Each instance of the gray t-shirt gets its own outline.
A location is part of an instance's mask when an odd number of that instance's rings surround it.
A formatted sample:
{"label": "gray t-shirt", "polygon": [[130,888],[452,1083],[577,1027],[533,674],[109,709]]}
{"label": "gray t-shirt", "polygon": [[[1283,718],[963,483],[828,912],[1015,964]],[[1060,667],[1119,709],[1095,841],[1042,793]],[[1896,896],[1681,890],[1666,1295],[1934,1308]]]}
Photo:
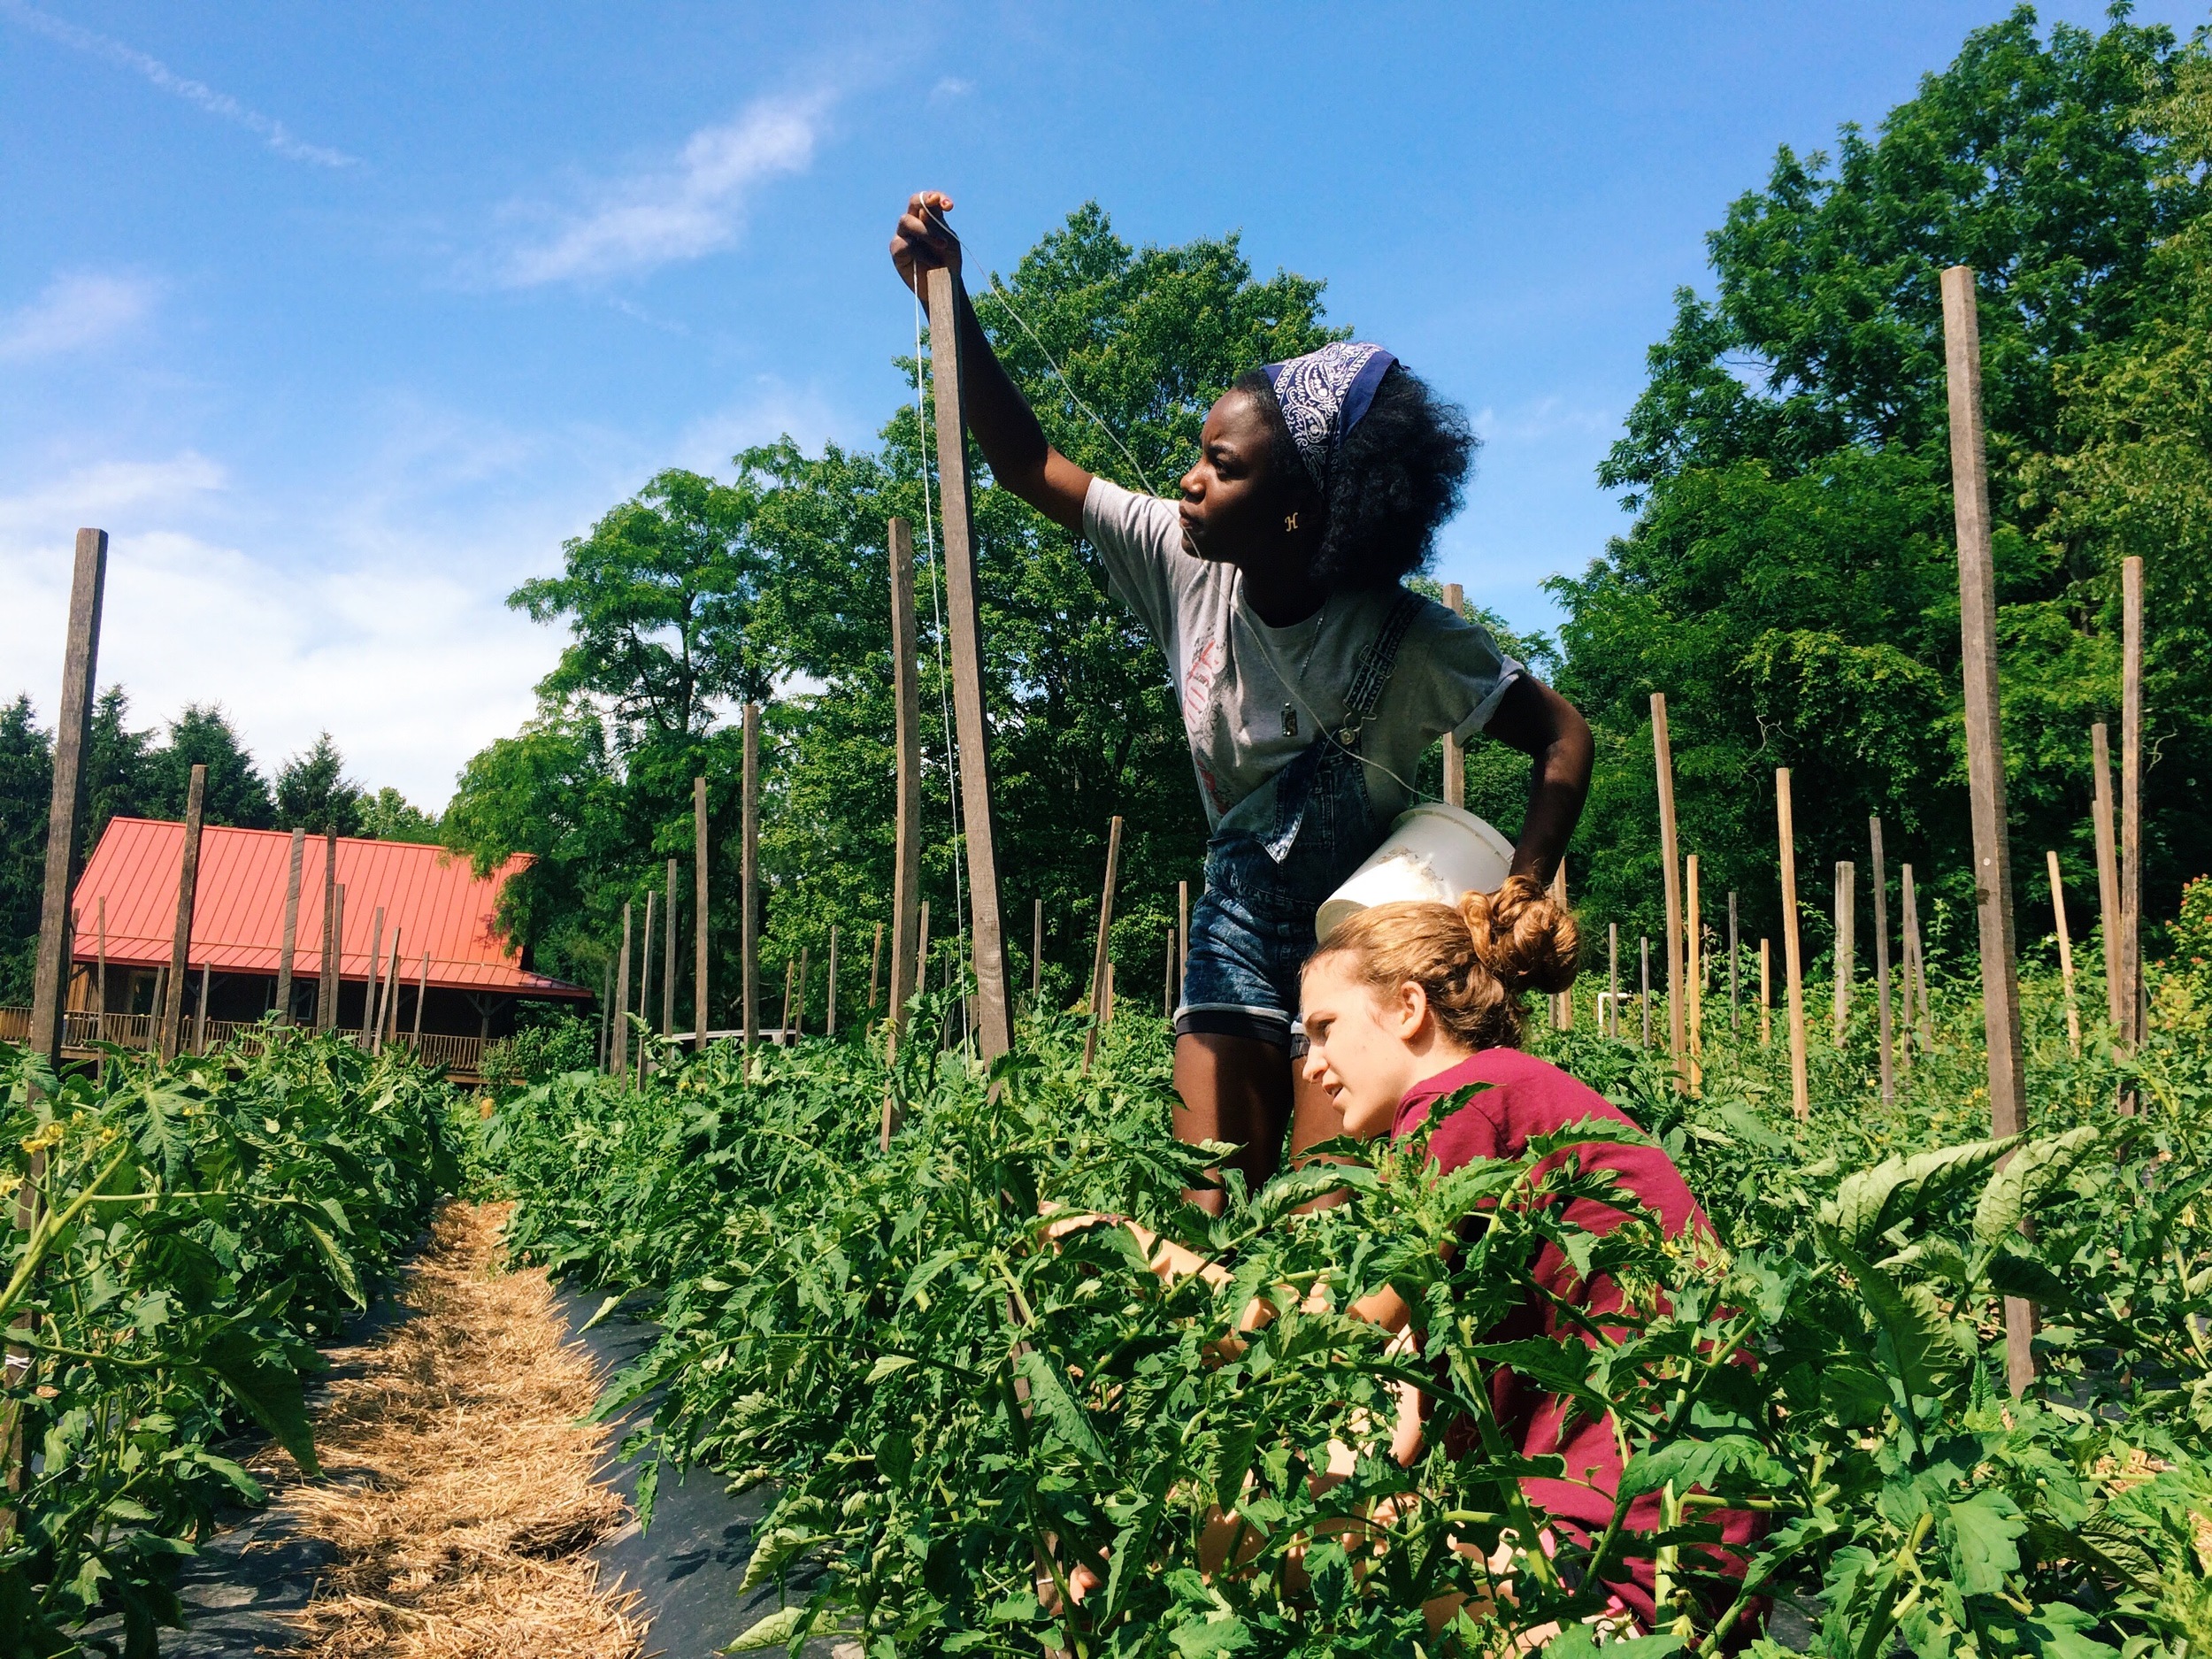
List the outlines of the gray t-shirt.
{"label": "gray t-shirt", "polygon": [[[1101,551],[1112,590],[1149,626],[1168,659],[1210,826],[1258,827],[1273,804],[1270,780],[1321,732],[1341,725],[1359,654],[1375,639],[1395,601],[1398,589],[1333,593],[1315,616],[1283,629],[1267,626],[1245,603],[1236,566],[1195,558],[1183,549],[1177,503],[1094,479],[1084,503],[1083,534]],[[1523,665],[1503,655],[1486,630],[1426,600],[1407,632],[1377,713],[1364,726],[1360,745],[1371,803],[1385,823],[1412,803],[1414,771],[1427,746],[1448,732],[1465,743],[1486,725]]]}

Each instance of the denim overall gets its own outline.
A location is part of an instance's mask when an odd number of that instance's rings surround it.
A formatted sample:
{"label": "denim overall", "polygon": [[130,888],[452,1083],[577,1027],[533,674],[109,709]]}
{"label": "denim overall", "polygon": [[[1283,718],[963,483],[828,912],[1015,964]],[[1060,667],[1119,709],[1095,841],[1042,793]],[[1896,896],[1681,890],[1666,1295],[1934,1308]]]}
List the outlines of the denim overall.
{"label": "denim overall", "polygon": [[1361,653],[1339,730],[1323,732],[1270,781],[1276,799],[1263,835],[1246,826],[1218,829],[1208,846],[1204,891],[1193,910],[1177,1031],[1249,1036],[1287,1047],[1299,1004],[1299,970],[1315,946],[1315,916],[1321,904],[1379,844],[1389,826],[1375,820],[1359,747],[1362,729],[1379,707],[1405,634],[1424,603],[1410,592],[1400,595],[1374,641]]}

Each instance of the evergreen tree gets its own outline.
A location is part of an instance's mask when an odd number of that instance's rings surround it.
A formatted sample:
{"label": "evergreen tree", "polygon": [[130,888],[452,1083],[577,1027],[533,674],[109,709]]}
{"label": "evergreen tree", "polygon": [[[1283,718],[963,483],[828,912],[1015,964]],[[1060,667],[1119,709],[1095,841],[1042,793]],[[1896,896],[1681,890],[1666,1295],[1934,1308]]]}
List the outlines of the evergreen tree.
{"label": "evergreen tree", "polygon": [[360,835],[365,790],[344,774],[343,759],[328,732],[324,730],[307,751],[288,757],[278,772],[275,787],[274,822],[286,828],[301,827],[314,834]]}
{"label": "evergreen tree", "polygon": [[50,734],[36,725],[32,703],[27,692],[0,710],[0,1002],[24,1003],[30,999],[42,896],[46,836],[53,777]]}
{"label": "evergreen tree", "polygon": [[271,828],[275,816],[269,789],[220,705],[189,703],[169,726],[168,742],[146,757],[147,794],[161,817],[181,819],[186,809],[191,768],[196,764],[206,767],[203,814],[205,823],[253,828]]}
{"label": "evergreen tree", "polygon": [[81,852],[88,859],[111,818],[117,817],[160,817],[165,810],[155,792],[151,758],[155,733],[128,729],[128,697],[120,686],[111,686],[97,697],[89,730],[85,759],[87,803],[86,833]]}

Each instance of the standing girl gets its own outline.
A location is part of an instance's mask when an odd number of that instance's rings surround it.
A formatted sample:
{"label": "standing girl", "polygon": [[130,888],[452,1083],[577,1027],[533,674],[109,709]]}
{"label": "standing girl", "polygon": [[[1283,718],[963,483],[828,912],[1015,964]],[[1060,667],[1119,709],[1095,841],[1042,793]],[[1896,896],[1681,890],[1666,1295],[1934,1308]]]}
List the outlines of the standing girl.
{"label": "standing girl", "polygon": [[998,483],[1098,549],[1114,592],[1147,623],[1169,661],[1211,833],[1176,1021],[1177,1135],[1238,1144],[1233,1163],[1255,1187],[1279,1169],[1286,1125],[1294,1154],[1341,1129],[1325,1094],[1293,1083],[1299,969],[1313,946],[1317,907],[1375,848],[1413,796],[1408,780],[1438,736],[1489,734],[1535,760],[1514,872],[1548,879],[1587,795],[1593,753],[1588,726],[1572,707],[1499,649],[1487,633],[1401,585],[1431,557],[1436,531],[1458,504],[1475,442],[1463,416],[1377,345],[1339,343],[1241,376],[1210,408],[1179,501],[1140,495],[1087,472],[1051,448],[1028,404],[1001,366],[960,283],[961,246],[945,220],[951,199],[928,191],[912,196],[890,245],[895,265],[918,293],[929,269],[953,272],[969,424]]}

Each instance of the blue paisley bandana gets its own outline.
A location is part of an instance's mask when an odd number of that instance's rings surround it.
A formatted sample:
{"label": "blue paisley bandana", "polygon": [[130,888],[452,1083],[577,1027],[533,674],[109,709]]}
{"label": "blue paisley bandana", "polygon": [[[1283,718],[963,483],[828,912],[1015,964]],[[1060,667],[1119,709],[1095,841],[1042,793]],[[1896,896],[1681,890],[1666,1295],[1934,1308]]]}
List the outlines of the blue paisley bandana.
{"label": "blue paisley bandana", "polygon": [[1326,496],[1335,458],[1348,433],[1366,413],[1383,376],[1396,358],[1379,346],[1363,342],[1333,342],[1313,352],[1264,367],[1297,451],[1316,488]]}

